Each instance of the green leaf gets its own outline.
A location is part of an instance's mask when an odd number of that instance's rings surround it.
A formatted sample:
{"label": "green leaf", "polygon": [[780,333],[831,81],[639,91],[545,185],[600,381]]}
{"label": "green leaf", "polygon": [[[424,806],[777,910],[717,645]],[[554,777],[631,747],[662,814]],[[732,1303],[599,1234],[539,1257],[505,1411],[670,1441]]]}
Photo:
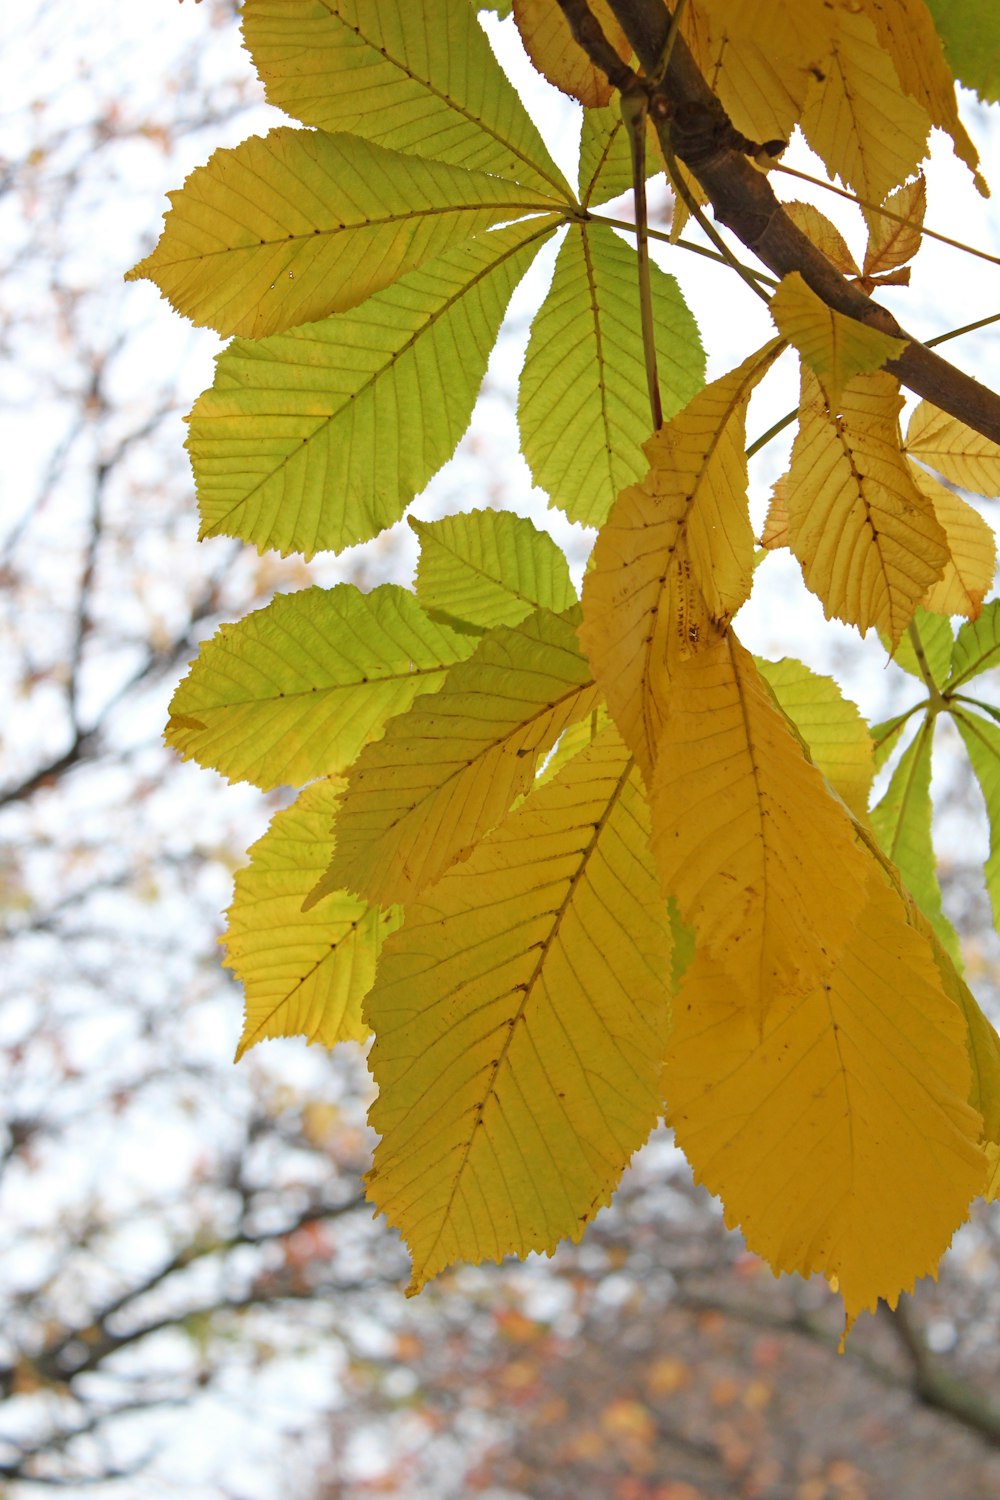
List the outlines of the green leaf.
{"label": "green leaf", "polygon": [[309,125],[360,136],[390,148],[523,182],[571,200],[571,192],[519,97],[497,61],[468,0],[439,0],[431,7],[408,0],[245,0],[243,22],[244,40],[264,84],[268,101]]}
{"label": "green leaf", "polygon": [[[584,109],[580,143],[579,184],[580,201],[584,207],[619,197],[633,189],[631,150],[628,133],[623,123],[617,101],[603,107]],[[646,151],[646,178],[663,171],[663,162],[655,132],[650,125]]]}
{"label": "green leaf", "polygon": [[957,80],[977,93],[984,102],[1000,103],[1000,16],[994,0],[926,0],[944,48],[945,57]]}
{"label": "green leaf", "polygon": [[873,748],[867,725],[856,706],[844,697],[834,679],[816,673],[792,657],[773,662],[756,657],[755,662],[781,708],[798,730],[814,763],[856,816],[865,821],[874,771]]}
{"label": "green leaf", "polygon": [[931,763],[934,719],[924,719],[917,735],[904,752],[894,772],[884,796],[871,812],[871,825],[884,851],[897,867],[908,890],[932,926],[955,966],[961,968],[961,948],[956,932],[943,912],[941,892],[936,873],[936,861],[932,842]]}
{"label": "green leaf", "polygon": [[364,1015],[377,1037],[369,1060],[379,1092],[369,1119],[382,1138],[369,1179],[369,1195],[412,1248],[414,1291],[450,1263],[553,1249],[562,1236],[576,1240],[611,1194],[628,1159],[644,1140],[662,1108],[660,1076],[669,1020],[670,925],[649,854],[647,809],[639,776],[612,728],[480,844],[464,865],[448,874],[408,911],[404,927],[388,941]]}
{"label": "green leaf", "polygon": [[235,340],[218,358],[214,383],[194,404],[187,443],[197,483],[203,536],[230,535],[282,553],[340,549],[371,538],[400,518],[409,502],[451,456],[467,426],[510,295],[554,225],[532,220],[487,234],[416,269],[353,310],[259,341]]}
{"label": "green leaf", "polygon": [[417,266],[498,223],[553,208],[553,200],[536,190],[493,176],[388,150],[354,136],[282,127],[230,149],[220,149],[174,193],[157,248],[129,272],[126,279],[152,279],[178,312],[219,332],[258,338],[353,307]]}
{"label": "green leaf", "polygon": [[1000,726],[970,712],[953,710],[953,717],[962,737],[985,801],[990,827],[990,850],[984,869],[985,878],[993,912],[995,925],[1000,932]]}
{"label": "green leaf", "polygon": [[[948,676],[954,642],[953,632],[948,619],[918,607],[913,617],[913,622],[919,635],[922,649],[935,684],[939,687],[943,686]],[[893,653],[887,637],[880,631],[880,638],[887,651],[891,652],[895,664],[924,684],[925,679],[909,633],[904,633]]]}
{"label": "green leaf", "polygon": [[301,1035],[328,1048],[343,1040],[364,1041],[369,1033],[361,1018],[361,1001],[372,985],[381,941],[400,924],[402,913],[392,910],[382,913],[342,891],[334,894],[305,914],[302,900],[332,856],[334,843],[330,830],[342,785],[339,779],[321,779],[302,792],[292,806],[276,814],[266,834],[249,849],[249,865],[237,873],[224,941],[227,965],[243,983],[245,994],[245,1024],[236,1055],[237,1060],[251,1047],[265,1038]]}
{"label": "green leaf", "polygon": [[919,705],[914,705],[914,707],[886,721],[872,725],[870,732],[873,746],[873,759],[874,769],[877,773],[888,760],[897,746],[903,730],[914,712],[916,712]]}
{"label": "green leaf", "polygon": [[247,780],[265,789],[283,784],[296,785],[343,770],[392,715],[405,710],[418,694],[439,688],[448,667],[469,655],[475,641],[429,620],[412,594],[396,585],[384,585],[365,594],[348,584],[276,596],[271,604],[220,630],[203,648],[173,697],[165,738],[182,756],[218,770],[233,781]]}
{"label": "green leaf", "polygon": [[954,641],[951,659],[951,669],[947,682],[948,692],[953,691],[974,677],[1000,665],[1000,599],[988,601],[977,620],[963,623]]}
{"label": "green leaf", "polygon": [[564,554],[549,535],[510,511],[474,510],[429,523],[412,518],[409,523],[421,542],[416,579],[416,594],[427,611],[484,627],[515,624],[538,606],[560,613],[577,601]]}
{"label": "green leaf", "polygon": [[345,887],[378,902],[409,901],[464,856],[504,817],[514,800],[530,789],[539,761],[569,725],[590,716],[601,699],[588,665],[580,650],[573,623],[541,609],[515,627],[498,627],[484,637],[469,660],[452,667],[438,692],[418,698],[408,710],[387,722],[384,738],[366,747],[350,770],[339,819],[337,851],[315,894]]}
{"label": "green leaf", "polygon": [[[520,383],[519,416],[523,450],[535,482],[574,520],[590,526],[603,524],[620,489],[644,476],[649,464],[641,448],[651,431],[641,331],[635,252],[606,227],[585,223],[571,229],[560,251],[550,289],[535,319]],[[674,279],[652,265],[651,283],[658,366],[664,419],[671,417],[702,387],[705,360],[696,327]]]}

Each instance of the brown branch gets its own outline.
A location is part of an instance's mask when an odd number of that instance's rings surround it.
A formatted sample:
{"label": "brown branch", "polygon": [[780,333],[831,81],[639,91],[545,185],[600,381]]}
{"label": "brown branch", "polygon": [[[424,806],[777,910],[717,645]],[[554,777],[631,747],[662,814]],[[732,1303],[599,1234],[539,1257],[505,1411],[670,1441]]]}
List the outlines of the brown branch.
{"label": "brown branch", "polygon": [[[892,336],[908,340],[906,349],[886,367],[910,390],[1000,444],[1000,397],[905,332],[887,310],[845,279],[789,218],[766,177],[748,159],[739,136],[699,70],[682,36],[677,36],[661,82],[650,88],[650,114],[663,140],[696,177],[711,203],[715,216],[779,278],[796,270],[829,307]],[[669,32],[670,14],[662,0],[609,0],[610,6],[648,75],[657,72]],[[592,61],[603,66],[589,50]]]}

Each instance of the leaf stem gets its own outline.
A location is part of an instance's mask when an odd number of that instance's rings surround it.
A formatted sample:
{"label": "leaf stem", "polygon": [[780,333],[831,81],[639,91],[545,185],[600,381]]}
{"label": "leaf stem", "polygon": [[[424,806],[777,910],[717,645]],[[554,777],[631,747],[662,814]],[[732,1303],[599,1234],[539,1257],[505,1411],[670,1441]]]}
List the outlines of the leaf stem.
{"label": "leaf stem", "polygon": [[912,618],[906,630],[920,669],[921,675],[928,689],[929,695],[928,710],[931,718],[947,706],[934,677],[925,652],[916,621]]}
{"label": "leaf stem", "polygon": [[757,283],[755,275],[736,258],[705,214],[683,178],[675,156],[667,141],[668,129],[660,128],[661,147],[670,177],[676,191],[683,200],[689,212],[718,251],[723,259],[741,278],[759,298],[769,305],[770,297]]}
{"label": "leaf stem", "polygon": [[[707,247],[683,238],[672,239],[668,232],[650,227],[647,223],[646,233],[648,237],[695,254],[732,269],[732,257],[721,254]],[[587,209],[588,217],[592,220],[633,234],[637,232],[637,226],[635,222],[595,212]],[[774,287],[778,286],[778,281],[766,273],[743,264],[743,269],[746,275],[754,277],[763,284]]]}
{"label": "leaf stem", "polygon": [[620,103],[622,118],[629,135],[635,208],[637,264],[641,327],[648,397],[653,428],[657,430],[664,424],[659,386],[651,286],[647,218],[645,159],[648,97],[639,84],[634,88],[622,93]]}
{"label": "leaf stem", "polygon": [[749,459],[789,425],[798,415],[799,407],[797,406],[788,412],[748,446],[745,452],[745,457]]}

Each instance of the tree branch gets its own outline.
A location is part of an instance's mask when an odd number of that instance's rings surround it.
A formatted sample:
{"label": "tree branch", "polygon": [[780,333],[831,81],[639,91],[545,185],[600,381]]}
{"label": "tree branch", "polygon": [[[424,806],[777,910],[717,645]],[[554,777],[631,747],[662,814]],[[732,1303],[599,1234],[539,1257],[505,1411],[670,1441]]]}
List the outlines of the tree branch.
{"label": "tree branch", "polygon": [[[890,335],[908,340],[906,350],[886,366],[907,388],[1000,444],[1000,396],[952,365],[903,330],[887,310],[846,279],[789,218],[766,177],[747,158],[739,136],[699,70],[682,36],[677,36],[661,82],[650,88],[650,114],[662,139],[697,178],[719,220],[779,278],[796,270],[829,307]],[[657,72],[669,32],[671,15],[661,0],[609,0],[610,6],[648,75]]]}

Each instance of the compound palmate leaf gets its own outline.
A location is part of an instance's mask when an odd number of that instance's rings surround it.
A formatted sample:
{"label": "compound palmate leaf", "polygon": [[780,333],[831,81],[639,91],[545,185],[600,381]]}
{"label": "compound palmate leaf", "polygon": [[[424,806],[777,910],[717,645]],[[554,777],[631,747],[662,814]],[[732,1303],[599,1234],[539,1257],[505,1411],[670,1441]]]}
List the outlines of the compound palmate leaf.
{"label": "compound palmate leaf", "polygon": [[361,1017],[361,1002],[372,983],[382,939],[398,926],[402,914],[393,909],[381,911],[343,892],[334,893],[306,913],[302,901],[333,854],[332,820],[342,786],[336,778],[319,780],[302,792],[293,806],[277,813],[265,835],[249,849],[249,865],[238,872],[225,934],[226,964],[244,984],[245,1022],[236,1058],[265,1038],[301,1035],[328,1048],[343,1040],[364,1041],[368,1034]]}
{"label": "compound palmate leaf", "polygon": [[363,136],[381,145],[530,184],[569,197],[569,190],[519,97],[496,60],[468,0],[437,0],[432,10],[411,0],[244,0],[242,31],[271,103],[310,125]]}
{"label": "compound palmate leaf", "polygon": [[865,820],[874,772],[873,745],[867,726],[857,707],[843,696],[835,680],[815,673],[800,661],[789,658],[774,662],[755,658],[758,671],[806,744],[812,761],[857,818]]}
{"label": "compound palmate leaf", "polygon": [[151,279],[179,312],[222,333],[259,338],[354,307],[408,271],[495,224],[562,205],[560,199],[498,177],[392,151],[355,136],[281,127],[231,149],[220,149],[174,193],[157,248],[128,273],[128,279]]}
{"label": "compound palmate leaf", "polygon": [[347,789],[338,820],[338,849],[318,889],[324,891],[346,886],[380,903],[411,900],[500,821],[516,797],[529,790],[539,761],[569,725],[590,715],[601,700],[572,623],[542,609],[515,627],[497,627],[482,640],[469,660],[452,668],[437,692],[418,698],[407,712],[389,720],[383,739],[365,748],[348,774]]}
{"label": "compound palmate leaf", "polygon": [[505,510],[472,510],[429,523],[412,518],[409,523],[419,538],[421,548],[416,577],[416,594],[428,612],[448,623],[460,622],[482,628],[515,624],[538,606],[560,613],[577,601],[564,554],[548,534],[537,529],[530,521]]}
{"label": "compound palmate leaf", "polygon": [[[520,383],[519,420],[523,451],[535,482],[573,519],[592,526],[603,523],[619,490],[645,472],[642,445],[650,429],[634,252],[606,226],[584,223],[571,228],[557,258],[552,284],[534,322]],[[703,384],[704,358],[696,326],[674,279],[652,266],[651,285],[661,397],[665,415],[671,417]]]}
{"label": "compound palmate leaf", "polygon": [[902,904],[874,866],[862,912],[838,960],[806,993],[778,997],[766,1018],[763,1036],[743,1008],[728,973],[704,955],[696,956],[677,997],[664,1077],[671,1122],[699,1181],[724,1199],[728,1224],[739,1224],[749,1246],[777,1271],[822,1272],[840,1289],[849,1324],[880,1297],[893,1304],[918,1276],[931,1273],[986,1180],[986,1160],[980,1147],[981,1117],[968,1103],[971,1081],[964,1017],[942,991],[929,945],[907,924]]}
{"label": "compound palmate leaf", "polygon": [[270,605],[221,630],[207,643],[174,694],[165,738],[182,756],[218,770],[233,781],[248,780],[265,789],[283,784],[295,785],[345,769],[388,717],[407,708],[417,694],[439,688],[448,667],[472,653],[476,640],[430,620],[412,594],[396,585],[383,585],[366,594],[347,584],[330,589],[315,588],[276,597]]}
{"label": "compound palmate leaf", "polygon": [[418,268],[352,310],[266,339],[234,341],[218,358],[214,385],[199,398],[190,416],[187,444],[197,484],[203,536],[232,535],[279,552],[337,550],[373,537],[400,518],[412,498],[452,454],[467,426],[510,295],[553,226],[531,220],[483,236]]}
{"label": "compound palmate leaf", "polygon": [[853,821],[841,803],[831,795],[763,683],[751,657],[729,631],[720,641],[677,665],[671,680],[671,699],[660,736],[650,790],[654,850],[665,894],[676,900],[682,919],[693,926],[698,946],[718,962],[748,1013],[761,1020],[780,990],[810,987],[847,941],[863,898],[870,861],[855,842]]}
{"label": "compound palmate leaf", "polygon": [[560,1238],[576,1238],[610,1196],[630,1155],[641,1145],[661,1110],[660,1067],[669,1019],[670,929],[648,850],[648,819],[639,776],[617,734],[611,727],[480,844],[467,862],[431,889],[388,943],[364,1013],[376,1036],[370,1063],[380,1091],[370,1119],[381,1134],[368,1194],[411,1246],[414,1290],[456,1259],[476,1261],[554,1248]]}

